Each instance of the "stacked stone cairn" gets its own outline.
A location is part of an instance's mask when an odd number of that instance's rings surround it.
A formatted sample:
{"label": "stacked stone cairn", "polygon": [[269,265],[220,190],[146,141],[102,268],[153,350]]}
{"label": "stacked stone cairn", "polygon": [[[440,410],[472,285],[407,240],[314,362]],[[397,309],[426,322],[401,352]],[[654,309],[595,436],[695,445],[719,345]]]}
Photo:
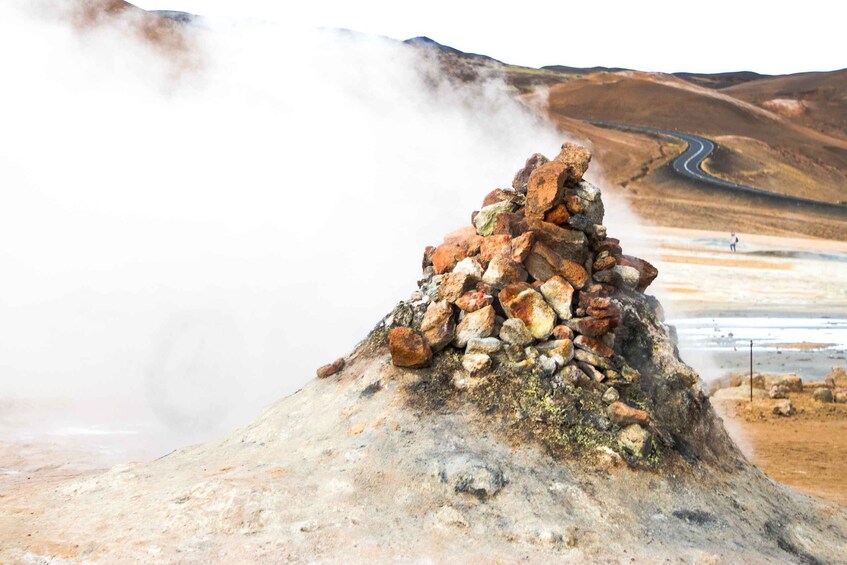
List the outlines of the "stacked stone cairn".
{"label": "stacked stone cairn", "polygon": [[650,439],[645,430],[650,414],[620,402],[617,388],[639,380],[639,374],[615,349],[615,331],[621,320],[621,310],[614,297],[619,290],[643,293],[659,273],[649,262],[623,253],[619,240],[608,236],[603,222],[604,210],[600,190],[583,179],[592,156],[585,148],[566,142],[552,161],[539,154],[532,155],[515,177],[511,189],[494,189],[484,198],[481,209],[472,214],[472,225],[447,235],[441,245],[426,248],[423,261],[423,276],[408,312],[396,311],[387,322],[389,347],[393,363],[398,367],[420,368],[429,366],[438,353],[455,348],[462,354],[461,365],[470,383],[499,364],[511,369],[530,368],[561,385],[587,386],[598,382],[607,387],[603,399],[609,406],[608,415],[612,423],[625,427],[637,448]]}

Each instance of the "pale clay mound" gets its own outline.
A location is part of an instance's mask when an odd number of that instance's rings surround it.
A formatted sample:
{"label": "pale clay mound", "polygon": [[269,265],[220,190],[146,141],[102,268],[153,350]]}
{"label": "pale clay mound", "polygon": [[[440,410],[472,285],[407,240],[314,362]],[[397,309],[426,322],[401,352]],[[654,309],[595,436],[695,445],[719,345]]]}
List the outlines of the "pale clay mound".
{"label": "pale clay mound", "polygon": [[[485,428],[487,417],[468,409],[455,413],[423,413],[409,408],[407,386],[420,379],[420,372],[393,368],[387,354],[361,353],[335,378],[312,381],[301,391],[272,405],[250,426],[219,442],[191,447],[154,462],[119,466],[104,474],[37,489],[24,489],[4,498],[0,556],[2,563],[96,563],[473,562],[656,562],[665,558],[684,563],[839,563],[847,553],[846,524],[843,508],[824,504],[780,486],[737,457],[724,467],[692,465],[683,476],[633,470],[624,464],[590,467],[555,460],[532,445],[516,448]],[[487,498],[456,490],[488,490]],[[27,534],[46,543],[28,544]],[[17,507],[27,510],[17,515],[7,511]]]}
{"label": "pale clay mound", "polygon": [[[322,376],[297,393],[272,405],[250,426],[221,441],[180,450],[154,462],[119,466],[105,473],[67,479],[19,480],[0,495],[0,563],[185,563],[382,562],[821,563],[847,562],[847,520],[843,507],[825,504],[776,484],[743,459],[717,419],[695,373],[678,359],[673,330],[662,322],[661,306],[643,292],[657,273],[647,262],[623,254],[618,241],[606,236],[598,189],[580,183],[590,155],[567,144],[558,160],[541,170],[559,183],[543,185],[530,175],[526,210],[523,198],[500,188],[488,196],[502,198],[475,216],[477,251],[446,242],[439,248],[462,253],[485,274],[479,282],[457,270],[461,259],[427,251],[439,267],[425,266],[420,290],[386,317],[349,357],[319,370]],[[518,255],[518,243],[532,241],[527,228],[542,238],[574,237],[552,250],[542,240]],[[492,242],[505,243],[512,259],[478,253]],[[441,325],[420,327],[431,309],[447,314]],[[538,333],[519,345],[512,342],[516,326]],[[468,326],[475,312],[488,312],[485,325]],[[582,160],[580,167],[564,167],[566,151]],[[531,299],[532,309],[517,308],[521,298]],[[419,369],[397,367],[399,361],[427,367]],[[565,292],[548,293],[551,279]],[[431,348],[419,334],[442,343]],[[517,230],[498,239],[497,229]]]}

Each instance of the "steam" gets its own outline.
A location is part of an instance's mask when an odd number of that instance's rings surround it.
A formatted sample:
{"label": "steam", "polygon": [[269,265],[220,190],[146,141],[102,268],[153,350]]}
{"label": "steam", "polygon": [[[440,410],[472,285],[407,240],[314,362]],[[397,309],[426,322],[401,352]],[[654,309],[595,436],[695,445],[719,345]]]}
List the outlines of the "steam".
{"label": "steam", "polygon": [[514,99],[499,79],[464,85],[434,76],[434,60],[388,40],[324,31],[308,31],[258,24],[191,31],[198,64],[193,71],[176,73],[173,63],[117,26],[79,33],[65,24],[5,5],[0,8],[0,38],[6,74],[15,84],[4,91],[4,135],[0,137],[0,265],[0,393],[5,397],[44,395],[86,399],[132,397],[142,410],[150,406],[166,425],[180,433],[201,430],[205,436],[248,419],[261,405],[291,392],[312,378],[316,367],[348,352],[391,307],[415,288],[422,249],[463,224],[486,192],[507,182],[533,152],[556,153],[562,137]]}

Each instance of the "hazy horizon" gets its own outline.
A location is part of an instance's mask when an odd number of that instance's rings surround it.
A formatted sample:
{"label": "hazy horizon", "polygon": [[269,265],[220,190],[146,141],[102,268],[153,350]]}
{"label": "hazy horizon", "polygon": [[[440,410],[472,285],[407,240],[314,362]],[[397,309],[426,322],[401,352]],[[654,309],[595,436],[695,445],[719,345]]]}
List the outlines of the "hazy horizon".
{"label": "hazy horizon", "polygon": [[[777,6],[766,9],[726,0],[711,2],[706,9],[661,0],[646,5],[612,1],[565,5],[541,0],[516,10],[479,9],[469,5],[438,0],[423,7],[395,6],[383,0],[352,4],[329,0],[298,6],[296,12],[268,0],[247,0],[234,5],[223,0],[140,0],[133,3],[145,9],[179,10],[205,16],[267,20],[294,26],[341,28],[403,40],[422,35],[465,52],[486,55],[510,64],[535,68],[556,65],[584,68],[597,66],[626,68],[648,72],[722,73],[748,71],[771,75],[833,71],[847,68],[843,53],[840,25],[847,15],[846,7],[814,0],[805,4],[803,10],[782,10]],[[796,37],[802,33],[802,42],[785,40]]]}

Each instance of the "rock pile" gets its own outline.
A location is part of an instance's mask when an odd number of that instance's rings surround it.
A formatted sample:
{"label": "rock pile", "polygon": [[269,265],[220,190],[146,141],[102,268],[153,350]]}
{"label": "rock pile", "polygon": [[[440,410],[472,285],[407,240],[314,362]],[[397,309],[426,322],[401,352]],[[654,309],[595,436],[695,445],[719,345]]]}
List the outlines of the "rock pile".
{"label": "rock pile", "polygon": [[646,456],[649,445],[649,413],[621,402],[619,389],[639,380],[640,374],[616,348],[616,331],[621,321],[621,306],[616,297],[619,293],[643,293],[659,273],[649,262],[623,253],[619,240],[609,236],[603,223],[604,207],[599,189],[583,179],[592,155],[584,148],[567,142],[552,161],[536,153],[515,176],[511,189],[495,189],[485,196],[480,209],[472,214],[472,225],[447,235],[441,245],[425,248],[420,289],[410,306],[391,315],[388,342],[393,363],[398,367],[427,368],[442,353],[461,354],[461,365],[467,378],[454,380],[458,388],[472,388],[494,369],[534,371],[554,386],[598,388],[607,407],[606,419],[621,430],[621,444],[634,455]]}

